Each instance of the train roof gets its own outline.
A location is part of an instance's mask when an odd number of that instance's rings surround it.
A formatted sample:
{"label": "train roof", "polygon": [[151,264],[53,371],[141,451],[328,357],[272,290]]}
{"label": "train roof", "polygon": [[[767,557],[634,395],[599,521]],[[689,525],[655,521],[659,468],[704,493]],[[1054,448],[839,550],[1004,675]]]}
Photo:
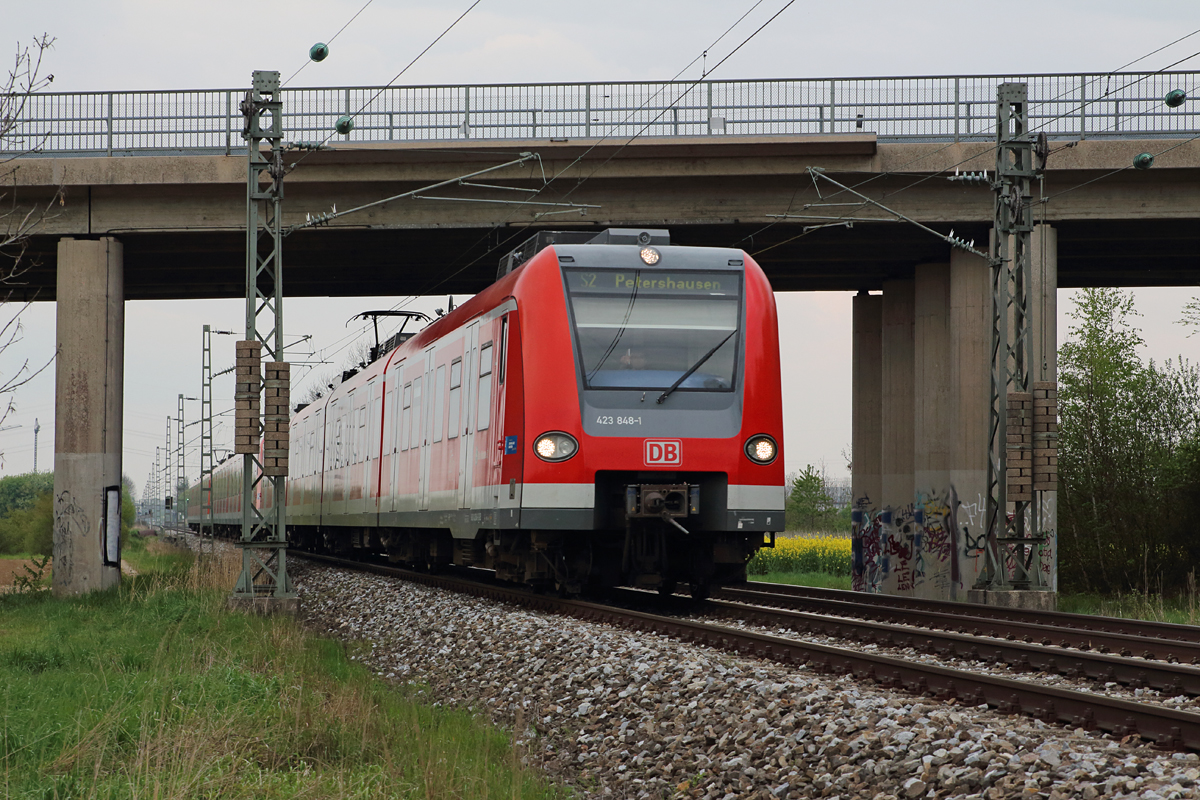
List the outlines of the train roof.
{"label": "train roof", "polygon": [[512,272],[542,250],[553,245],[591,245],[595,244],[622,245],[654,245],[663,246],[670,245],[670,232],[664,229],[610,228],[598,233],[591,231],[540,231],[526,240],[516,248],[501,258],[497,274],[497,281]]}

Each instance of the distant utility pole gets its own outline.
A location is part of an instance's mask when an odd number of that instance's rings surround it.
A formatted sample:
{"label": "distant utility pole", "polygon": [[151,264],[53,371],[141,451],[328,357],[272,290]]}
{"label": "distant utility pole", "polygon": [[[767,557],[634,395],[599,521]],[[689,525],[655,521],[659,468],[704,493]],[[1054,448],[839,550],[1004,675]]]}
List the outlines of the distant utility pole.
{"label": "distant utility pole", "polygon": [[173,491],[172,483],[174,476],[172,465],[172,453],[171,438],[172,418],[168,416],[166,420],[166,439],[164,453],[164,471],[162,477],[164,488],[164,527],[169,517],[173,519],[174,515],[174,505],[172,501]]}
{"label": "distant utility pole", "polygon": [[161,502],[161,495],[159,491],[159,483],[161,479],[160,458],[161,448],[156,447],[153,475],[154,485],[154,493],[153,491],[154,504],[152,512],[152,521],[158,518],[160,525],[162,521],[160,512]]}
{"label": "distant utility pole", "polygon": [[[284,175],[282,129],[283,109],[279,71],[255,71],[252,76],[252,87],[239,107],[244,117],[243,136],[247,143],[246,307],[246,338],[236,344],[235,451],[243,456],[242,571],[231,599],[233,605],[246,605],[262,611],[297,611],[299,602],[287,573],[287,546],[284,508],[289,429],[290,365],[283,361],[282,222],[281,218],[282,182]],[[270,357],[265,374],[266,403],[260,419],[260,401],[264,387],[261,364],[264,349]],[[272,507],[265,514],[254,506],[255,494],[265,480],[261,498]],[[264,140],[269,146],[269,156],[260,150]]]}
{"label": "distant utility pole", "polygon": [[178,396],[177,427],[177,474],[174,480],[176,488],[177,501],[176,506],[182,513],[184,526],[187,527],[188,491],[186,466],[185,421],[185,414],[184,401],[198,399],[193,397],[185,397],[181,392]]}
{"label": "distant utility pole", "polygon": [[35,418],[34,435],[33,471],[36,475],[38,471],[38,466],[37,462],[38,458],[38,437],[40,430],[40,426],[37,418]]}

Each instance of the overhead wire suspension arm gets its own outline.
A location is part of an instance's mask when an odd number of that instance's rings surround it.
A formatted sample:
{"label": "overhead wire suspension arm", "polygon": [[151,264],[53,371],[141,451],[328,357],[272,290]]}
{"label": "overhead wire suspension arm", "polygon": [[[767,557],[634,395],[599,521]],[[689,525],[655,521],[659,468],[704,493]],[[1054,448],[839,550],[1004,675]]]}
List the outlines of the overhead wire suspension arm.
{"label": "overhead wire suspension arm", "polygon": [[394,201],[407,198],[414,198],[423,193],[446,186],[459,184],[472,178],[522,164],[535,159],[540,160],[540,154],[529,152],[522,152],[519,158],[465,175],[443,181],[414,190],[389,197],[339,212],[335,208],[330,212],[308,217],[305,222],[292,225],[285,229],[284,236],[296,231],[327,224],[333,220]]}

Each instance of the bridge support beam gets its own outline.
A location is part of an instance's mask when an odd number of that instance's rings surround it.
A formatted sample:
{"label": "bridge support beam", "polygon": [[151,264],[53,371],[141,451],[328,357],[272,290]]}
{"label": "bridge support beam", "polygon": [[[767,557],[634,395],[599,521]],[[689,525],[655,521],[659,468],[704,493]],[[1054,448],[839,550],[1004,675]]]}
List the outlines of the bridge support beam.
{"label": "bridge support beam", "polygon": [[882,337],[883,296],[860,292],[853,300],[852,371],[852,497],[856,507],[870,507],[879,502],[882,492]]}
{"label": "bridge support beam", "polygon": [[90,241],[62,238],[57,247],[57,324],[53,568],[53,591],[58,596],[85,594],[118,586],[120,578],[120,518],[122,463],[124,309],[123,245],[112,237]]}
{"label": "bridge support beam", "polygon": [[951,586],[951,598],[966,598],[966,593],[975,583],[982,565],[982,548],[986,533],[987,459],[991,298],[989,265],[986,259],[955,248],[950,258],[951,367],[954,413],[950,429],[951,445],[949,470],[954,548],[951,555],[956,567]]}
{"label": "bridge support beam", "polygon": [[[966,599],[983,565],[983,547],[987,531],[986,502],[991,293],[989,268],[986,259],[955,249],[947,262],[917,265],[913,279],[886,281],[882,297],[861,294],[854,299],[853,494],[855,500],[853,538],[854,589],[941,599]],[[1030,298],[1035,313],[1037,380],[1056,379],[1055,278],[1053,229],[1045,228],[1034,234],[1034,283]],[[1054,492],[1044,492],[1038,528],[1053,530],[1056,510]],[[1054,546],[1048,547],[1046,567],[1054,587]],[[983,601],[1005,603],[1002,597]]]}
{"label": "bridge support beam", "polygon": [[853,298],[852,369],[852,587],[860,591],[874,590],[878,582],[878,554],[864,548],[878,545],[878,505],[882,495],[882,329],[883,297],[862,291]]}
{"label": "bridge support beam", "polygon": [[913,425],[914,441],[912,517],[913,578],[912,595],[939,600],[952,594],[951,577],[953,564],[949,558],[942,558],[954,534],[948,527],[950,503],[949,470],[954,414],[951,367],[951,267],[949,263],[919,264],[915,270],[914,313]]}
{"label": "bridge support beam", "polygon": [[882,312],[882,354],[881,491],[879,503],[879,578],[875,590],[890,594],[909,594],[912,588],[911,565],[890,551],[904,542],[906,521],[910,515],[913,500],[914,424],[914,280],[884,281]]}

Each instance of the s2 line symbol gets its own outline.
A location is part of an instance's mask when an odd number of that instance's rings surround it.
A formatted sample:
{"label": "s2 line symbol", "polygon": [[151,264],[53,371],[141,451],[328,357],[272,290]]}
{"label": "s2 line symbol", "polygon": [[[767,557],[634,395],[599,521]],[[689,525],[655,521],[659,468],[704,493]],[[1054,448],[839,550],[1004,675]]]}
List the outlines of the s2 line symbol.
{"label": "s2 line symbol", "polygon": [[682,461],[682,445],[681,440],[645,440],[645,466],[680,466]]}

